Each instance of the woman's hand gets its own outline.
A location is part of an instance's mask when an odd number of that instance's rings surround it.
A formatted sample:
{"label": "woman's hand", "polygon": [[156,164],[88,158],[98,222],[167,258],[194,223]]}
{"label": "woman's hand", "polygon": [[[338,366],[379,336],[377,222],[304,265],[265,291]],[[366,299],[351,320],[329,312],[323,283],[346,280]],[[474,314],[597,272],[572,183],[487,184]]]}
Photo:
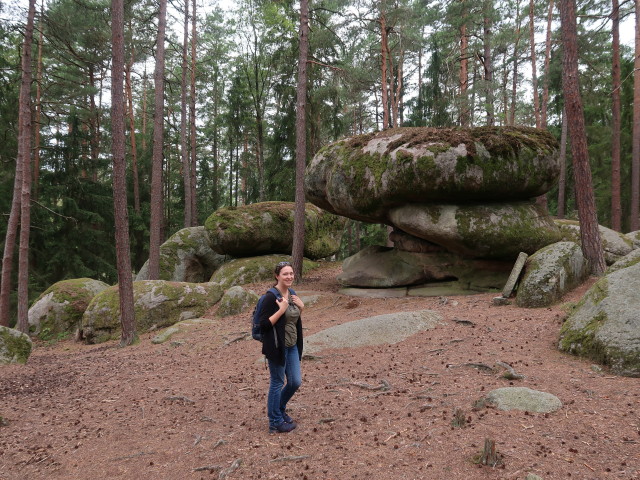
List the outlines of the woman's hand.
{"label": "woman's hand", "polygon": [[291,295],[291,299],[295,305],[299,308],[300,311],[302,311],[304,307],[304,304],[300,298],[296,295]]}

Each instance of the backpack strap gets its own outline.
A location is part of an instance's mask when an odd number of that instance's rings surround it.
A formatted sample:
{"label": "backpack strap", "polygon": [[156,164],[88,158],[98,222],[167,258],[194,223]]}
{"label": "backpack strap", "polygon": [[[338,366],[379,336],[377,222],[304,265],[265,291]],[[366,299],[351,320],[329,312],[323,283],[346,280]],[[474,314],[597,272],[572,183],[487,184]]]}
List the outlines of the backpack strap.
{"label": "backpack strap", "polygon": [[272,287],[268,289],[268,292],[271,292],[277,299],[282,297],[282,296],[278,289],[274,287]]}

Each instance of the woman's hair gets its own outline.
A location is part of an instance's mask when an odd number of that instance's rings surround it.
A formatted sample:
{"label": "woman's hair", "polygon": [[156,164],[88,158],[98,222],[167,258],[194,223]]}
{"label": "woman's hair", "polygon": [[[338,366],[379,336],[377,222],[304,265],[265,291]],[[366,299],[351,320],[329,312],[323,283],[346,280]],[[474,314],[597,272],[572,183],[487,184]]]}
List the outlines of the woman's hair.
{"label": "woman's hair", "polygon": [[286,266],[292,266],[290,262],[286,261],[283,261],[276,264],[274,271],[274,272],[276,276],[280,274],[281,270]]}

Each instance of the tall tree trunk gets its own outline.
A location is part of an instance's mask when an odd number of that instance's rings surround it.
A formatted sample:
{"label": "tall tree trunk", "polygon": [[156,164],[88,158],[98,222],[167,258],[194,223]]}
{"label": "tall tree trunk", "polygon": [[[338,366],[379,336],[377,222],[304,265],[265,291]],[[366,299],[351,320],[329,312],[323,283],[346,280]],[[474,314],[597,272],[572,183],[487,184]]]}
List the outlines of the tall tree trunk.
{"label": "tall tree trunk", "polygon": [[292,255],[293,268],[298,282],[302,281],[302,274],[305,231],[305,205],[304,182],[304,172],[306,164],[307,147],[306,136],[306,114],[307,92],[307,64],[309,49],[309,9],[308,0],[300,0],[299,52],[296,103],[296,178],[294,224]]}
{"label": "tall tree trunk", "polygon": [[566,162],[567,140],[567,122],[566,113],[563,108],[562,114],[560,146],[560,150],[559,159],[561,168],[558,185],[558,198],[557,217],[560,219],[565,219],[566,187]]}
{"label": "tall tree trunk", "polygon": [[640,0],[635,0],[635,49],[634,72],[633,128],[632,135],[632,169],[631,192],[630,227],[630,231],[636,231],[640,229]]}
{"label": "tall tree trunk", "polygon": [[552,27],[554,4],[554,0],[550,0],[547,21],[547,25],[545,47],[544,74],[544,80],[541,110],[541,127],[546,130],[547,127],[547,116],[549,92],[550,63],[551,51]]}
{"label": "tall tree trunk", "polygon": [[468,41],[466,23],[466,8],[463,4],[462,15],[463,22],[460,27],[460,66],[459,77],[460,99],[460,125],[463,127],[469,127],[470,117],[468,94],[468,85],[469,81],[468,76]]}
{"label": "tall tree trunk", "polygon": [[147,138],[146,140],[147,132],[147,105],[148,79],[146,67],[146,63],[145,63],[142,86],[143,90],[142,118],[142,143],[141,147],[144,154],[147,150]]}
{"label": "tall tree trunk", "polygon": [[184,17],[183,34],[181,89],[180,131],[180,138],[183,182],[184,192],[184,227],[190,227],[192,222],[192,204],[190,196],[192,192],[191,187],[191,178],[190,157],[187,145],[187,80],[188,60],[187,56],[188,46],[189,12],[189,8],[190,0],[185,0],[184,3],[185,12]]}
{"label": "tall tree trunk", "polygon": [[164,131],[164,97],[165,41],[167,0],[160,0],[156,49],[156,62],[154,74],[155,92],[155,103],[152,162],[151,198],[150,236],[149,259],[149,279],[154,280],[159,279],[159,259],[163,218],[163,153]]}
{"label": "tall tree trunk", "polygon": [[200,223],[198,222],[197,203],[197,184],[196,180],[197,160],[196,141],[197,143],[196,130],[196,84],[196,66],[197,55],[196,51],[197,39],[196,22],[197,24],[196,9],[196,0],[192,0],[192,26],[191,49],[191,67],[190,90],[190,115],[189,119],[190,123],[190,137],[191,145],[190,149],[191,159],[191,179],[190,183],[191,187],[191,192],[190,196],[192,204],[191,209],[191,226],[196,226]]}
{"label": "tall tree trunk", "polygon": [[41,0],[39,24],[38,54],[36,68],[36,94],[35,101],[34,136],[33,171],[32,194],[33,199],[37,201],[38,195],[39,182],[40,160],[41,126],[40,127],[41,120],[42,104],[41,106],[42,78],[43,62],[42,58],[43,44],[43,32],[42,19],[44,15],[44,0]]}
{"label": "tall tree trunk", "polygon": [[134,48],[132,45],[131,50],[130,61],[125,65],[125,79],[126,97],[128,101],[128,112],[130,136],[131,154],[131,162],[133,186],[134,206],[135,212],[139,214],[141,212],[139,187],[139,177],[137,157],[137,150],[135,128],[134,106],[133,101],[131,79],[131,72],[134,62]]}
{"label": "tall tree trunk", "polygon": [[125,117],[123,83],[124,65],[124,0],[112,0],[111,6],[112,24],[112,96],[111,101],[113,180],[114,212],[116,232],[116,245],[120,315],[122,331],[121,335],[120,346],[132,345],[137,339],[134,310],[133,283],[130,256],[129,231],[127,205],[125,143],[125,132],[124,121]]}
{"label": "tall tree trunk", "polygon": [[534,105],[534,114],[537,128],[540,128],[541,124],[540,117],[540,112],[538,87],[537,68],[535,37],[535,26],[534,22],[535,16],[535,5],[534,0],[530,0],[529,9],[529,28],[530,38],[531,58],[532,80],[532,85]]}
{"label": "tall tree trunk", "polygon": [[384,2],[381,2],[380,7],[380,13],[379,20],[381,35],[381,86],[382,84],[381,98],[383,113],[383,130],[390,128],[389,96],[388,69],[388,60],[387,56],[388,48],[388,33],[384,9]]}
{"label": "tall tree trunk", "polygon": [[518,0],[516,7],[516,38],[514,43],[513,62],[511,101],[508,124],[511,125],[515,125],[515,117],[517,101],[518,72],[519,60],[519,44],[521,36],[520,2]]}
{"label": "tall tree trunk", "polygon": [[485,0],[483,7],[483,31],[484,65],[485,87],[485,94],[487,121],[487,126],[493,126],[495,122],[493,86],[493,64],[491,46],[492,36],[491,27],[492,29],[493,6],[492,0]]}
{"label": "tall tree trunk", "polygon": [[597,275],[603,274],[606,267],[605,262],[597,217],[589,158],[582,102],[580,94],[577,46],[577,29],[575,0],[561,0],[560,4],[563,50],[563,69],[562,73],[563,91],[572,153],[577,204],[580,223],[580,231],[582,250],[585,257],[589,262],[593,273]]}
{"label": "tall tree trunk", "polygon": [[621,231],[621,164],[621,98],[620,94],[621,82],[620,49],[619,22],[619,5],[618,0],[612,0],[612,114],[612,147],[611,170],[612,174],[611,183],[611,225],[613,230]]}

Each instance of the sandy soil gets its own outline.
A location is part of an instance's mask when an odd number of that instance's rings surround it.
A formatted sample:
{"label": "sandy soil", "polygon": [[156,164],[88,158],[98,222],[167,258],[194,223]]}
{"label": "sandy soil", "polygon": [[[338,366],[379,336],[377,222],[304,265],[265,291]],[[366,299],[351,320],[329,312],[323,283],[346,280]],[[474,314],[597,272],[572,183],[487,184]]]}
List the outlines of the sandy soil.
{"label": "sandy soil", "polygon": [[[330,266],[312,273],[297,290],[321,292],[320,300],[304,311],[305,336],[347,321],[384,313],[429,309],[439,312],[444,320],[436,329],[420,333],[396,345],[324,351],[303,363],[303,386],[290,404],[290,414],[300,423],[290,434],[269,435],[266,414],[267,369],[259,359],[260,344],[247,337],[249,314],[217,320],[214,309],[206,316],[212,320],[189,327],[165,344],[153,345],[151,332],[142,335],[139,345],[119,349],[115,343],[90,346],[67,340],[51,345],[38,343],[27,365],[0,366],[0,414],[8,423],[0,428],[0,479],[324,479],[524,479],[529,472],[547,479],[640,479],[640,380],[618,377],[592,366],[592,362],[560,353],[556,348],[558,332],[565,314],[562,306],[533,310],[491,305],[492,294],[444,298],[362,299],[339,295],[334,278],[340,267]],[[492,389],[511,385],[524,386],[558,395],[564,406],[557,412],[544,414],[473,407],[475,402]],[[473,462],[487,439],[494,440],[501,463],[491,467]],[[507,362],[524,380],[508,380],[487,369],[498,362]],[[592,281],[566,297],[565,302],[576,301]],[[464,425],[453,426],[455,412]],[[264,291],[268,284],[254,285],[255,289]]]}

